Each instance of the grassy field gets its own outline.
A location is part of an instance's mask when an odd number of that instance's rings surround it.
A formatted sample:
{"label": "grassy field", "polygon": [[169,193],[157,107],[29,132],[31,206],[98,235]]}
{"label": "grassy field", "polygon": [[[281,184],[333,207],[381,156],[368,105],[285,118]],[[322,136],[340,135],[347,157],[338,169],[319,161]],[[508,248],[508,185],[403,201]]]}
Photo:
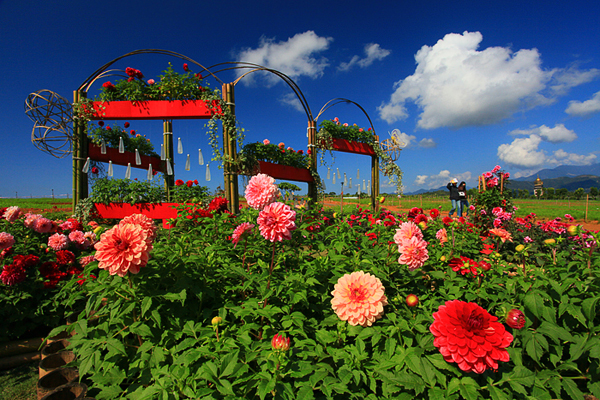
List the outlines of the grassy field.
{"label": "grassy field", "polygon": [[37,399],[37,391],[36,386],[39,375],[38,368],[39,361],[38,361],[5,371],[0,371],[0,400],[33,400]]}

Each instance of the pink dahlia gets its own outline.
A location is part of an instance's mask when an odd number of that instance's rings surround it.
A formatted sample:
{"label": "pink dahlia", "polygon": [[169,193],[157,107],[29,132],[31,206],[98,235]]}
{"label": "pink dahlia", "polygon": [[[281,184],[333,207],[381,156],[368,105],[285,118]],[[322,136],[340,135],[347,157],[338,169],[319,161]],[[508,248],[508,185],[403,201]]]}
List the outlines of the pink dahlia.
{"label": "pink dahlia", "polygon": [[385,289],[378,278],[362,271],[357,271],[350,274],[346,274],[339,279],[331,293],[334,297],[331,301],[332,307],[335,312],[341,320],[346,321],[352,326],[360,325],[364,327],[371,326],[376,320],[381,318],[384,312],[383,308],[387,303],[387,299],[384,293]]}
{"label": "pink dahlia", "polygon": [[242,238],[250,233],[255,226],[256,225],[252,224],[246,222],[239,225],[235,228],[231,239],[234,244],[234,248],[236,247],[238,243]]}
{"label": "pink dahlia", "polygon": [[269,145],[270,143],[271,142],[267,139],[264,139],[263,142],[264,145]]}
{"label": "pink dahlia", "polygon": [[398,260],[399,264],[407,265],[409,270],[412,271],[423,266],[423,265],[428,259],[427,242],[415,236],[410,239],[404,241],[401,247],[398,248],[401,255]]}
{"label": "pink dahlia", "polygon": [[84,267],[91,262],[95,261],[95,255],[91,255],[83,257],[79,260],[80,267]]}
{"label": "pink dahlia", "polygon": [[21,211],[19,207],[17,206],[13,206],[6,208],[6,209],[3,216],[7,221],[12,222],[13,222],[20,217]]}
{"label": "pink dahlia", "polygon": [[278,242],[284,239],[291,240],[291,231],[296,230],[295,220],[296,216],[296,212],[292,210],[288,205],[279,202],[267,204],[259,214],[257,221],[261,235],[266,239],[272,242]]}
{"label": "pink dahlia", "polygon": [[95,257],[99,262],[99,268],[108,270],[111,275],[118,275],[124,277],[129,271],[133,274],[139,273],[141,267],[145,266],[149,259],[149,253],[152,247],[148,234],[141,226],[132,224],[120,224],[115,226],[101,235],[101,240],[95,246],[96,252]]}
{"label": "pink dahlia", "polygon": [[33,224],[33,228],[36,232],[41,233],[48,233],[52,231],[54,226],[52,221],[51,220],[44,217],[39,217],[41,218],[37,218]]}
{"label": "pink dahlia", "polygon": [[500,238],[503,243],[507,241],[512,242],[512,237],[511,233],[501,228],[498,228],[494,229],[490,229],[489,232]]}
{"label": "pink dahlia", "polygon": [[512,342],[513,337],[501,323],[497,322],[497,317],[491,315],[484,309],[475,303],[454,300],[447,302],[439,308],[437,312],[433,313],[434,323],[429,327],[435,338],[434,343],[447,362],[456,362],[461,370],[468,372],[482,373],[489,368],[494,370],[498,369],[498,361],[509,362],[509,355],[506,349]]}
{"label": "pink dahlia", "polygon": [[29,228],[32,229],[34,228],[34,224],[37,219],[42,217],[43,216],[39,214],[35,214],[27,213],[25,215],[24,225]]}
{"label": "pink dahlia", "polygon": [[278,187],[275,183],[275,179],[265,174],[257,174],[251,178],[245,190],[245,197],[249,206],[260,211],[266,206],[276,201],[280,194]]}
{"label": "pink dahlia", "polygon": [[156,237],[157,233],[157,228],[152,219],[142,214],[133,214],[122,219],[119,223],[119,225],[130,224],[136,225],[141,227],[146,233],[149,240],[153,241]]}
{"label": "pink dahlia", "polygon": [[6,285],[11,286],[23,282],[26,278],[26,273],[25,269],[21,267],[14,264],[10,264],[3,267],[2,273],[0,273],[0,281]]}
{"label": "pink dahlia", "polygon": [[403,241],[408,240],[414,237],[423,240],[423,234],[421,230],[413,221],[408,221],[401,224],[399,229],[396,230],[396,234],[394,236],[394,240],[397,245],[401,246]]}
{"label": "pink dahlia", "polygon": [[8,249],[8,248],[12,247],[15,243],[14,237],[10,234],[5,232],[0,232],[0,250]]}
{"label": "pink dahlia", "polygon": [[444,227],[436,232],[436,237],[440,242],[440,244],[442,244],[446,242],[448,242],[447,233],[446,229]]}
{"label": "pink dahlia", "polygon": [[57,251],[66,249],[68,246],[68,240],[67,236],[63,234],[56,233],[48,238],[48,246],[54,250]]}

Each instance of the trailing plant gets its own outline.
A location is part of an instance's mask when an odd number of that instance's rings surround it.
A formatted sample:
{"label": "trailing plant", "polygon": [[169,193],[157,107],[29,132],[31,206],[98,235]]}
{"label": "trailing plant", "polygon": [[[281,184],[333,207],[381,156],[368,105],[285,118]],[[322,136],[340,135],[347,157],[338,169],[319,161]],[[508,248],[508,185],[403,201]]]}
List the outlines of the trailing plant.
{"label": "trailing plant", "polygon": [[250,143],[243,146],[238,155],[238,159],[244,171],[254,171],[258,165],[258,161],[263,161],[299,168],[308,168],[309,164],[309,156],[300,149],[296,151],[289,146],[286,150],[284,143],[280,143],[277,145],[271,143],[266,139],[262,142]]}
{"label": "trailing plant", "polygon": [[[320,123],[316,139],[318,148],[325,150],[329,150],[330,155],[333,157],[333,139],[343,139],[370,145],[373,150],[380,161],[380,168],[384,175],[388,177],[391,183],[396,185],[398,193],[402,194],[402,171],[386,152],[383,151],[380,144],[377,139],[374,132],[371,128],[365,129],[355,125],[341,124],[337,117],[333,120],[325,120]],[[321,164],[324,165],[324,151],[320,156]]]}
{"label": "trailing plant", "polygon": [[117,125],[109,126],[104,127],[103,121],[99,121],[98,125],[89,124],[87,130],[88,136],[96,146],[101,146],[103,141],[107,147],[118,149],[121,140],[123,141],[124,151],[132,153],[137,149],[140,155],[145,155],[158,157],[158,154],[154,152],[154,147],[149,139],[145,135],[141,135],[132,129],[128,132],[125,130],[130,127],[129,123],[125,123],[125,129]]}

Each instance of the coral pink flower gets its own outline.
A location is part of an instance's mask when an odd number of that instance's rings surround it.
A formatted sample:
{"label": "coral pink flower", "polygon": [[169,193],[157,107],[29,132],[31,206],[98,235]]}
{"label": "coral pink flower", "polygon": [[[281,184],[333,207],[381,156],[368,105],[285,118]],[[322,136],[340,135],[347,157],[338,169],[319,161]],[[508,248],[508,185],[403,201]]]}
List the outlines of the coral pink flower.
{"label": "coral pink flower", "polygon": [[263,142],[264,145],[269,145],[270,143],[271,142],[267,139],[264,139]]}
{"label": "coral pink flower", "polygon": [[234,248],[235,248],[240,240],[245,236],[249,234],[255,226],[256,225],[252,224],[246,222],[239,225],[235,228],[231,239],[234,244]]}
{"label": "coral pink flower", "polygon": [[25,215],[24,225],[29,228],[33,230],[34,224],[37,219],[42,217],[43,216],[39,214],[35,214],[27,213]]}
{"label": "coral pink flower", "polygon": [[11,286],[23,282],[26,278],[26,273],[25,269],[21,267],[14,264],[10,264],[3,267],[2,273],[0,273],[0,281],[6,285]]}
{"label": "coral pink flower", "polygon": [[447,362],[455,362],[462,371],[482,374],[487,368],[498,370],[498,361],[509,362],[509,354],[505,349],[511,344],[513,337],[497,319],[477,304],[456,300],[447,302],[439,308],[437,312],[433,313],[434,322],[429,328],[435,338],[433,343],[439,350]]}
{"label": "coral pink flower", "polygon": [[257,221],[261,235],[266,239],[272,242],[278,242],[284,239],[289,240],[291,239],[291,231],[296,229],[295,220],[296,216],[296,212],[292,210],[288,205],[280,202],[276,202],[268,205],[260,212]]}
{"label": "coral pink flower", "polygon": [[157,233],[157,228],[153,220],[145,215],[141,214],[133,214],[122,219],[119,223],[119,225],[129,224],[138,225],[146,232],[148,239],[153,241],[156,237]]}
{"label": "coral pink flower", "polygon": [[399,264],[407,265],[409,270],[412,271],[423,266],[423,265],[428,259],[427,242],[414,236],[408,240],[404,240],[401,247],[399,245],[399,251],[401,255],[398,260]]}
{"label": "coral pink flower", "polygon": [[261,210],[266,206],[276,201],[280,194],[278,187],[275,183],[275,179],[265,174],[257,174],[251,178],[245,190],[245,197],[249,206],[254,209]]}
{"label": "coral pink flower", "polygon": [[364,327],[371,326],[376,320],[381,318],[384,312],[383,308],[387,303],[387,299],[384,293],[385,289],[378,278],[362,271],[357,271],[350,274],[346,274],[339,279],[331,293],[333,297],[331,301],[332,307],[335,312],[341,320],[346,321],[352,326],[360,325]]}
{"label": "coral pink flower", "polygon": [[68,240],[67,236],[63,234],[56,233],[48,238],[48,246],[54,250],[57,251],[66,249],[68,246]]}
{"label": "coral pink flower", "polygon": [[75,231],[70,232],[68,236],[70,242],[74,243],[76,244],[78,248],[83,248],[88,244],[85,235],[82,231],[77,230],[73,230]]}
{"label": "coral pink flower", "polygon": [[5,232],[0,232],[0,250],[3,250],[12,247],[15,243],[14,237],[10,234]]}
{"label": "coral pink flower", "polygon": [[141,226],[132,224],[125,224],[121,225],[117,225],[101,235],[101,240],[95,246],[97,251],[95,257],[99,262],[99,268],[108,270],[111,275],[117,275],[124,277],[129,271],[133,274],[139,273],[141,267],[145,266],[149,259],[149,253],[152,247],[146,231]]}
{"label": "coral pink flower", "polygon": [[403,241],[411,239],[412,237],[416,237],[421,240],[423,239],[423,234],[421,230],[413,221],[408,221],[401,224],[399,229],[396,229],[396,233],[394,236],[394,240],[396,244],[400,247]]}
{"label": "coral pink flower", "polygon": [[503,243],[507,241],[513,242],[511,233],[501,228],[497,228],[495,229],[490,229],[489,232],[495,235],[500,238]]}
{"label": "coral pink flower", "polygon": [[20,217],[21,211],[19,207],[17,206],[11,206],[6,209],[3,216],[7,221],[12,222],[13,222]]}
{"label": "coral pink flower", "polygon": [[84,267],[91,262],[95,261],[95,255],[91,255],[83,257],[79,260],[80,267]]}
{"label": "coral pink flower", "polygon": [[447,236],[447,232],[445,228],[442,228],[436,232],[436,238],[440,241],[440,245],[441,244],[448,242]]}
{"label": "coral pink flower", "polygon": [[37,218],[33,224],[33,228],[36,232],[41,233],[48,233],[52,231],[53,229],[53,225],[52,221],[44,217],[39,217],[41,218]]}

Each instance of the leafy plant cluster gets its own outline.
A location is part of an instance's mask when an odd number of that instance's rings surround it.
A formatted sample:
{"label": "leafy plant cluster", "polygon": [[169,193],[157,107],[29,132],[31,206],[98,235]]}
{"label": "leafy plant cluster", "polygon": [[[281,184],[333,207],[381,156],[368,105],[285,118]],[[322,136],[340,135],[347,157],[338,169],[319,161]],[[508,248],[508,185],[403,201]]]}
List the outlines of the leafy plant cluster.
{"label": "leafy plant cluster", "polygon": [[[333,157],[333,139],[342,139],[362,143],[369,144],[380,161],[380,168],[384,175],[389,177],[391,183],[395,184],[398,193],[402,193],[402,171],[386,152],[383,151],[380,144],[371,128],[366,129],[359,127],[355,124],[351,125],[345,124],[341,124],[337,118],[333,120],[325,120],[320,123],[316,138],[318,147],[324,150],[329,150],[330,155]],[[320,154],[321,164],[324,164],[324,153]]]}
{"label": "leafy plant cluster", "polygon": [[309,156],[301,150],[296,151],[290,148],[286,149],[283,143],[276,145],[271,143],[257,142],[244,145],[239,154],[238,158],[246,171],[254,171],[259,161],[264,161],[272,163],[306,169],[309,165]]}
{"label": "leafy plant cluster", "polygon": [[123,141],[124,149],[127,152],[134,153],[137,148],[140,155],[145,155],[158,157],[158,154],[154,152],[154,147],[150,140],[132,130],[129,133],[124,129],[117,125],[109,126],[103,127],[105,126],[89,124],[88,129],[88,136],[96,146],[101,146],[103,141],[108,148],[118,149],[121,140]]}
{"label": "leafy plant cluster", "polygon": [[[600,316],[598,310],[600,275],[597,237],[585,232],[550,231],[519,249],[517,232],[527,234],[528,225],[514,224],[513,239],[504,241],[471,222],[440,218],[438,210],[413,209],[408,215],[395,215],[384,210],[376,213],[358,208],[347,216],[312,211],[298,212],[291,241],[270,243],[255,230],[235,246],[230,240],[234,228],[243,222],[256,223],[257,211],[245,208],[239,216],[218,213],[196,218],[196,224],[179,224],[169,231],[160,231],[148,264],[139,274],[120,279],[90,263],[83,273],[97,275],[79,287],[74,281],[62,290],[70,295],[65,305],[80,314],[77,323],[53,331],[74,330],[71,347],[77,355],[77,366],[96,399],[135,398],[223,399],[230,398],[323,399],[582,399],[585,393],[600,396]],[[515,308],[523,311],[527,322],[522,330],[507,328],[515,337],[508,350],[511,360],[481,374],[463,372],[439,353],[429,330],[434,314],[446,301],[457,299],[479,304],[502,321],[507,311]],[[369,327],[351,326],[340,320],[331,308],[332,289],[342,275],[361,270],[380,278],[388,300],[383,317]],[[427,244],[428,258],[421,268],[411,271],[399,263],[394,236],[399,223],[408,220],[418,223]],[[462,270],[456,260],[461,256],[477,262],[476,269]],[[272,345],[275,334],[290,338],[289,350]],[[418,306],[409,307],[406,301],[409,294],[418,296]],[[447,242],[437,238],[441,229],[446,231]]]}
{"label": "leafy plant cluster", "polygon": [[483,178],[483,184],[480,184],[480,189],[475,195],[474,202],[475,210],[474,214],[476,223],[483,227],[493,228],[498,212],[494,213],[494,209],[499,207],[505,212],[512,213],[514,210],[511,201],[511,191],[507,189],[509,182],[509,174],[505,173],[501,170],[500,166],[496,166],[493,170],[483,174],[480,178]]}
{"label": "leafy plant cluster", "polygon": [[92,187],[92,191],[89,198],[92,203],[100,203],[104,204],[117,203],[127,203],[131,204],[144,203],[159,203],[165,200],[165,194],[164,189],[158,181],[141,181],[126,179],[114,179],[106,177],[107,178],[100,178],[95,180]]}

